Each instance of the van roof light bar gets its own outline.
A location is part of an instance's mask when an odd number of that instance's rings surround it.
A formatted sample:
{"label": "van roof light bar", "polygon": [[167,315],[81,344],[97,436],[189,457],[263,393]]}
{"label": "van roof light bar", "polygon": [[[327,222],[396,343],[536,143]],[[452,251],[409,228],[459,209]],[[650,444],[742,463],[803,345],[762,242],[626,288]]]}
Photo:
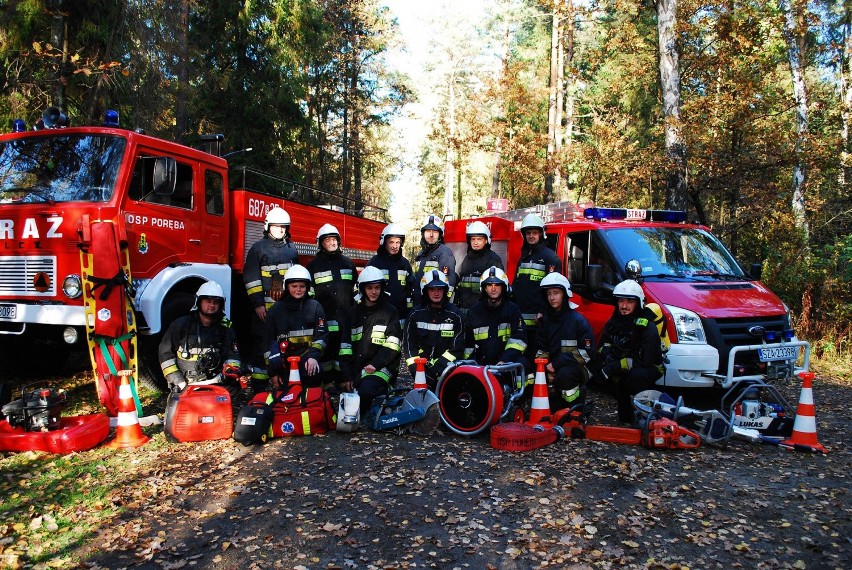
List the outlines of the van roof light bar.
{"label": "van roof light bar", "polygon": [[598,221],[609,220],[642,221],[658,222],[681,223],[686,222],[686,212],[674,210],[653,210],[635,209],[594,207],[584,209],[584,218]]}

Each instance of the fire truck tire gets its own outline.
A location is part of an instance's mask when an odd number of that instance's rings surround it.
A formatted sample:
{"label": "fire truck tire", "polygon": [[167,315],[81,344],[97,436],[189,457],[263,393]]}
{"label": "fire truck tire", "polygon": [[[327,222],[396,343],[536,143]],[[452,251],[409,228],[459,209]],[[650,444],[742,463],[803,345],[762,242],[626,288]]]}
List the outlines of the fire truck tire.
{"label": "fire truck tire", "polygon": [[190,293],[177,292],[170,295],[165,301],[162,308],[162,330],[156,335],[140,335],[138,339],[138,382],[150,390],[161,393],[167,389],[167,384],[162,372],[158,357],[159,343],[169,325],[180,316],[188,314],[194,303],[194,295]]}

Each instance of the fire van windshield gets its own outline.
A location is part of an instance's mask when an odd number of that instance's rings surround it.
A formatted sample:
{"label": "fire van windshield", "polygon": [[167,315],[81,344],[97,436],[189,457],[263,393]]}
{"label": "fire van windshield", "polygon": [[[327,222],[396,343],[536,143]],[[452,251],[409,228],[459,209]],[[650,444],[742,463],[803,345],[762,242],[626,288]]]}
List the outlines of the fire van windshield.
{"label": "fire van windshield", "polygon": [[67,135],[59,131],[54,135],[41,135],[0,143],[0,203],[50,203],[75,201],[106,202],[112,197],[127,143],[122,137],[78,134]]}
{"label": "fire van windshield", "polygon": [[637,259],[642,267],[642,274],[647,278],[682,278],[690,280],[705,279],[717,280],[722,277],[731,280],[746,280],[747,276],[728,250],[710,232],[697,228],[659,227],[640,227],[638,228],[618,228],[601,230],[602,237],[613,253],[617,263],[621,268],[631,259]]}

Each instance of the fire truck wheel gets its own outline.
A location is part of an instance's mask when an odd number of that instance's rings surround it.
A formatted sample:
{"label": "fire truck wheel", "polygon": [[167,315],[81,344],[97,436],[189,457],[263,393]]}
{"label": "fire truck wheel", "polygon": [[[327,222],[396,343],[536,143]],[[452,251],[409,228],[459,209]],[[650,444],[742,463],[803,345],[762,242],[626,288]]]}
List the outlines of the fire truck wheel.
{"label": "fire truck wheel", "polygon": [[138,342],[138,380],[140,384],[155,392],[164,392],[167,388],[167,383],[163,375],[158,356],[159,344],[168,325],[180,316],[188,314],[195,300],[193,293],[175,292],[170,294],[163,304],[161,321],[163,330],[157,335],[140,335]]}

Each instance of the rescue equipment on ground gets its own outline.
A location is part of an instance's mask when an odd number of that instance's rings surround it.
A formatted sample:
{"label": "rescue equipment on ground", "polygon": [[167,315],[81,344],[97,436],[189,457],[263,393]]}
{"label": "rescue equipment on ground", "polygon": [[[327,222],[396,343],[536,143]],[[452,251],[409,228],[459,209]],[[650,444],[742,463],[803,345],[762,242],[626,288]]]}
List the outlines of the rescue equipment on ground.
{"label": "rescue equipment on ground", "polygon": [[481,433],[494,424],[506,421],[523,421],[525,415],[521,400],[524,393],[525,383],[523,366],[518,363],[488,366],[481,366],[470,360],[460,360],[452,363],[447,367],[438,382],[436,388],[441,420],[454,433],[465,436],[472,436]]}
{"label": "rescue equipment on ground", "polygon": [[[135,315],[132,300],[135,293],[130,273],[128,246],[126,236],[120,234],[119,226],[111,221],[90,220],[88,215],[83,215],[80,224],[80,259],[89,353],[93,368],[98,396],[110,416],[118,416],[120,403],[118,370],[136,370],[137,347]],[[139,413],[141,408],[135,386],[135,381],[131,381],[130,389]]]}
{"label": "rescue equipment on ground", "polygon": [[360,425],[360,405],[361,401],[360,396],[356,391],[340,394],[336,428],[337,432],[348,433],[357,431]]}
{"label": "rescue equipment on ground", "polygon": [[799,375],[803,381],[794,425],[791,437],[779,443],[779,445],[788,449],[799,451],[827,453],[826,448],[817,441],[815,411],[812,390],[813,372],[801,372]]}
{"label": "rescue equipment on ground", "polygon": [[27,432],[41,432],[59,429],[61,414],[67,404],[67,393],[63,390],[54,390],[46,386],[36,389],[32,389],[44,382],[38,382],[24,386],[21,391],[21,398],[2,406],[2,413],[6,420],[12,428],[20,427]]}
{"label": "rescue equipment on ground", "polygon": [[301,435],[313,435],[325,433],[335,429],[337,421],[329,395],[321,387],[305,388],[298,384],[289,386],[286,391],[260,392],[253,397],[249,404],[265,403],[272,406],[273,417],[269,433],[270,437],[285,437]]}
{"label": "rescue equipment on ground", "polygon": [[390,391],[387,395],[380,396],[375,399],[372,406],[365,416],[364,423],[368,428],[378,431],[391,431],[401,434],[410,432],[422,435],[429,435],[436,430],[440,422],[440,413],[438,409],[438,397],[428,389],[415,389],[399,388]]}
{"label": "rescue equipment on ground", "polygon": [[182,392],[169,394],[165,412],[164,431],[167,440],[174,442],[188,442],[214,440],[231,438],[233,433],[233,414],[230,393],[225,387],[212,384],[194,383],[187,386]]}
{"label": "rescue equipment on ground", "polygon": [[253,401],[239,409],[235,423],[233,435],[234,440],[247,446],[257,443],[265,443],[268,439],[274,415],[273,406],[265,401]]}
{"label": "rescue equipment on ground", "polygon": [[425,366],[427,362],[427,359],[422,357],[417,357],[414,361],[416,366],[415,371],[415,375],[413,389],[428,389],[425,372]]}
{"label": "rescue equipment on ground", "polygon": [[148,442],[150,438],[142,432],[133,395],[131,391],[130,380],[132,372],[128,370],[123,370],[118,373],[121,379],[119,390],[118,425],[115,438],[106,447],[125,449],[139,447]]}
{"label": "rescue equipment on ground", "polygon": [[536,371],[529,417],[527,424],[534,425],[542,421],[542,419],[551,415],[546,378],[545,367],[548,362],[547,358],[535,358]]}

